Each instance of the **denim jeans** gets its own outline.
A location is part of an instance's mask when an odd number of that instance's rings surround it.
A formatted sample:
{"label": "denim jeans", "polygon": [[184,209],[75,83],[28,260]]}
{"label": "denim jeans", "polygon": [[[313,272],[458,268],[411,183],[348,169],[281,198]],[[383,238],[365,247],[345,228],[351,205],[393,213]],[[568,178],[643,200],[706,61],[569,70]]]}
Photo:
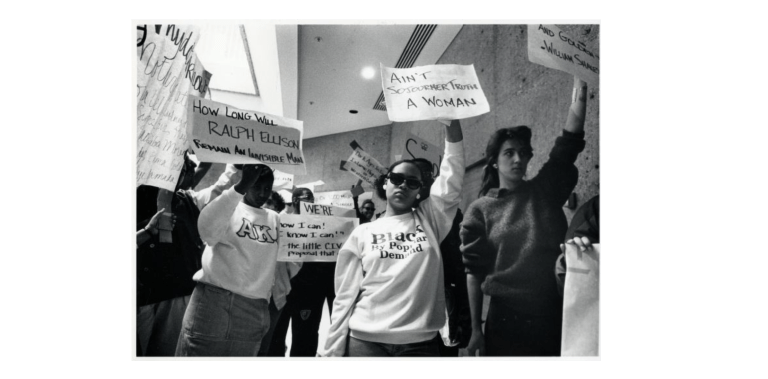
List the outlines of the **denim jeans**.
{"label": "denim jeans", "polygon": [[264,299],[252,299],[241,296],[224,289],[204,283],[198,282],[194,290],[183,321],[182,330],[176,348],[176,356],[256,356],[262,339],[269,328],[269,318],[268,301]]}
{"label": "denim jeans", "polygon": [[190,300],[190,296],[184,296],[158,302],[140,307],[137,316],[137,330],[141,352],[138,356],[174,356],[177,343],[182,326],[182,321],[188,304]]}
{"label": "denim jeans", "polygon": [[350,336],[348,340],[347,356],[354,357],[403,357],[407,356],[420,357],[435,357],[440,356],[439,350],[438,339],[433,339],[421,342],[405,344],[392,344],[373,342],[361,340]]}

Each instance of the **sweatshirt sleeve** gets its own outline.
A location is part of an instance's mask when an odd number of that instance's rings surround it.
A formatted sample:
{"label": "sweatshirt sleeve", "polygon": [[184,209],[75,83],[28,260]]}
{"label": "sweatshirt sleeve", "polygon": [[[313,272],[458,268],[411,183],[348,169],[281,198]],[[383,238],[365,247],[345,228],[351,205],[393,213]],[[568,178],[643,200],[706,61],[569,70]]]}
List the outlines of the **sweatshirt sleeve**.
{"label": "sweatshirt sleeve", "polygon": [[240,176],[242,175],[240,171],[235,168],[233,164],[227,164],[225,171],[220,176],[216,183],[209,187],[198,191],[191,191],[196,205],[201,210],[209,203],[216,198],[221,195],[225,188],[239,180]]}
{"label": "sweatshirt sleeve", "polygon": [[563,135],[557,138],[553,147],[549,155],[549,159],[542,167],[536,177],[532,180],[537,188],[547,194],[547,198],[551,199],[555,204],[560,205],[564,204],[570,194],[576,186],[578,179],[578,170],[575,164],[578,154],[585,148],[584,133],[574,133],[563,130]]}
{"label": "sweatshirt sleeve", "polygon": [[[320,356],[329,356],[340,357],[346,354],[346,342],[349,331],[349,321],[361,290],[363,275],[361,256],[361,247],[359,243],[358,233],[353,233],[340,250],[335,269],[335,290],[336,296],[334,300],[330,327],[328,333],[324,350],[320,352]],[[359,227],[356,231],[363,229]]]}
{"label": "sweatshirt sleeve", "polygon": [[432,226],[437,238],[441,241],[446,237],[451,228],[458,206],[461,201],[461,194],[465,169],[464,166],[464,158],[463,141],[453,143],[446,141],[445,146],[444,157],[441,163],[440,174],[435,180],[430,190],[430,196],[420,207],[430,214],[429,218],[433,222]]}
{"label": "sweatshirt sleeve", "polygon": [[475,203],[471,204],[461,225],[460,235],[462,243],[461,247],[463,262],[465,266],[465,271],[480,277],[485,277],[489,271],[495,259],[495,251],[488,241],[484,217],[482,212]]}
{"label": "sweatshirt sleeve", "polygon": [[230,188],[204,208],[201,213],[198,220],[198,229],[202,240],[211,246],[218,243],[230,225],[229,221],[241,199],[245,196],[236,192],[234,188]]}

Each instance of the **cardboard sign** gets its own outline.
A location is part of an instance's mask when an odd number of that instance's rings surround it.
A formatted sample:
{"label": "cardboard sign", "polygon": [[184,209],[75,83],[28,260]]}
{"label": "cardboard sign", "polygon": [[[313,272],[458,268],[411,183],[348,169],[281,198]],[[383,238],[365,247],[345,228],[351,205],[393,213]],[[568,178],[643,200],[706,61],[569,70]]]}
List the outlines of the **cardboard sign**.
{"label": "cardboard sign", "polygon": [[444,152],[440,147],[436,146],[409,132],[407,136],[402,156],[406,157],[406,159],[422,158],[426,159],[432,163],[433,176],[439,176],[440,170],[440,166]]}
{"label": "cardboard sign", "polygon": [[139,25],[137,29],[137,162],[137,185],[148,185],[172,191],[175,189],[184,160],[184,153],[187,148],[187,94],[192,93],[202,96],[207,92],[211,74],[205,70],[194,52],[194,48],[199,36],[199,28],[192,26],[170,25]]}
{"label": "cardboard sign", "polygon": [[567,244],[565,253],[567,270],[564,286],[563,321],[561,348],[561,356],[599,356],[599,276],[600,244],[593,245],[594,250],[581,253],[576,245]]}
{"label": "cardboard sign", "polygon": [[593,49],[589,48],[582,42],[574,39],[554,25],[533,24],[528,26],[528,57],[530,62],[566,72],[592,85],[597,85],[599,81],[599,56]]}
{"label": "cardboard sign", "polygon": [[320,192],[314,193],[315,199],[316,204],[330,205],[345,208],[354,209],[354,206],[351,192],[347,190],[342,191],[334,191]]}
{"label": "cardboard sign", "polygon": [[402,122],[424,120],[445,120],[462,119],[480,115],[490,111],[490,107],[477,78],[473,65],[432,65],[401,69],[385,67],[381,64],[382,85],[389,119],[396,122]]}
{"label": "cardboard sign", "polygon": [[190,95],[187,106],[190,122],[192,126],[190,146],[201,161],[208,162],[250,164],[262,163],[287,173],[301,175],[306,174],[304,159],[301,147],[301,131],[304,122],[274,115],[235,108],[231,106]]}
{"label": "cardboard sign", "polygon": [[387,174],[387,169],[383,166],[374,158],[360,148],[356,148],[346,162],[343,168],[370,184],[374,185],[375,180],[381,175]]}
{"label": "cardboard sign", "polygon": [[357,218],[349,218],[296,214],[280,214],[280,232],[278,256],[277,261],[296,262],[336,262],[339,250],[359,222]]}
{"label": "cardboard sign", "polygon": [[278,170],[273,170],[274,180],[272,190],[276,192],[280,190],[292,190],[294,183],[294,175],[283,172]]}
{"label": "cardboard sign", "polygon": [[339,207],[331,205],[327,205],[315,203],[304,202],[300,202],[301,214],[308,214],[324,216],[343,217],[357,217],[354,209]]}

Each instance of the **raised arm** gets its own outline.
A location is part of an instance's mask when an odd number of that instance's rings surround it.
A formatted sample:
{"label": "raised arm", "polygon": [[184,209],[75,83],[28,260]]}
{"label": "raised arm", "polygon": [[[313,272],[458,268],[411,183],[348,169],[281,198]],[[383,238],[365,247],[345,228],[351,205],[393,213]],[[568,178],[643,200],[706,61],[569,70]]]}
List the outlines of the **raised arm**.
{"label": "raised arm", "polygon": [[574,133],[581,133],[584,129],[584,125],[586,113],[587,84],[574,76],[574,86],[573,90],[572,103],[570,107],[566,122],[565,130]]}
{"label": "raised arm", "polygon": [[464,164],[463,137],[460,122],[456,120],[452,120],[451,124],[445,126],[446,136],[444,155],[441,163],[439,176],[435,178],[430,190],[430,197],[418,205],[429,215],[431,224],[438,240],[442,241],[450,230],[461,199],[461,194],[465,169]]}
{"label": "raised arm", "polygon": [[230,225],[229,220],[236,208],[239,202],[242,201],[247,190],[258,180],[263,170],[255,165],[245,165],[243,168],[242,177],[238,183],[230,189],[225,191],[202,210],[198,220],[198,228],[201,239],[209,245],[217,243]]}

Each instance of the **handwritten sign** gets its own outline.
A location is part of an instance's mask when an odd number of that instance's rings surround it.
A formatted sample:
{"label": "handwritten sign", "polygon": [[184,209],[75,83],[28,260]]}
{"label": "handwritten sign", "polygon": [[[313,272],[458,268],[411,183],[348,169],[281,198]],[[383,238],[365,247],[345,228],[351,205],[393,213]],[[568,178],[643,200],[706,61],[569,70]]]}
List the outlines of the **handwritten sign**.
{"label": "handwritten sign", "polygon": [[574,244],[567,244],[565,253],[567,269],[564,286],[563,301],[563,327],[561,349],[562,356],[599,356],[599,276],[600,244],[593,245],[593,251],[581,252]]}
{"label": "handwritten sign", "polygon": [[359,222],[357,218],[348,218],[298,214],[280,214],[280,232],[278,256],[277,261],[298,262],[336,262],[339,250]]}
{"label": "handwritten sign", "polygon": [[530,62],[569,73],[590,84],[595,85],[599,84],[599,56],[593,49],[589,48],[582,42],[574,39],[554,25],[533,24],[528,26],[528,57]]}
{"label": "handwritten sign", "polygon": [[259,112],[238,109],[231,106],[190,95],[187,107],[192,128],[190,146],[201,161],[209,162],[251,164],[263,163],[287,173],[301,175],[306,174],[304,159],[301,147],[301,129],[304,122]]}
{"label": "handwritten sign", "polygon": [[194,93],[203,96],[207,91],[211,76],[204,68],[193,51],[199,36],[199,28],[192,26],[170,25],[139,25],[137,29],[137,129],[138,133],[137,146],[137,185],[148,185],[172,191],[175,189],[184,160],[184,153],[187,148],[187,94]]}
{"label": "handwritten sign", "polygon": [[304,202],[300,202],[301,210],[302,208],[301,214],[310,214],[324,216],[347,217],[357,217],[356,212],[352,209],[330,205],[326,205],[315,203]]}
{"label": "handwritten sign", "polygon": [[352,173],[361,179],[372,185],[379,176],[387,173],[387,169],[383,166],[374,158],[360,148],[356,148],[348,159],[344,165],[344,169]]}
{"label": "handwritten sign", "polygon": [[462,119],[479,115],[489,112],[489,104],[479,84],[473,65],[432,65],[401,69],[385,67],[381,65],[382,84],[389,119],[396,122],[402,122],[422,120],[443,120]]}
{"label": "handwritten sign", "polygon": [[351,192],[347,190],[342,191],[332,191],[320,192],[314,193],[315,199],[316,204],[330,205],[345,208],[354,209],[354,206],[352,198]]}
{"label": "handwritten sign", "polygon": [[406,142],[402,156],[406,157],[406,159],[423,158],[431,162],[432,166],[433,175],[438,177],[443,154],[443,150],[437,146],[432,144],[409,132],[406,139]]}
{"label": "handwritten sign", "polygon": [[283,172],[278,170],[273,170],[274,180],[272,189],[273,191],[286,190],[292,190],[294,183],[294,175]]}

